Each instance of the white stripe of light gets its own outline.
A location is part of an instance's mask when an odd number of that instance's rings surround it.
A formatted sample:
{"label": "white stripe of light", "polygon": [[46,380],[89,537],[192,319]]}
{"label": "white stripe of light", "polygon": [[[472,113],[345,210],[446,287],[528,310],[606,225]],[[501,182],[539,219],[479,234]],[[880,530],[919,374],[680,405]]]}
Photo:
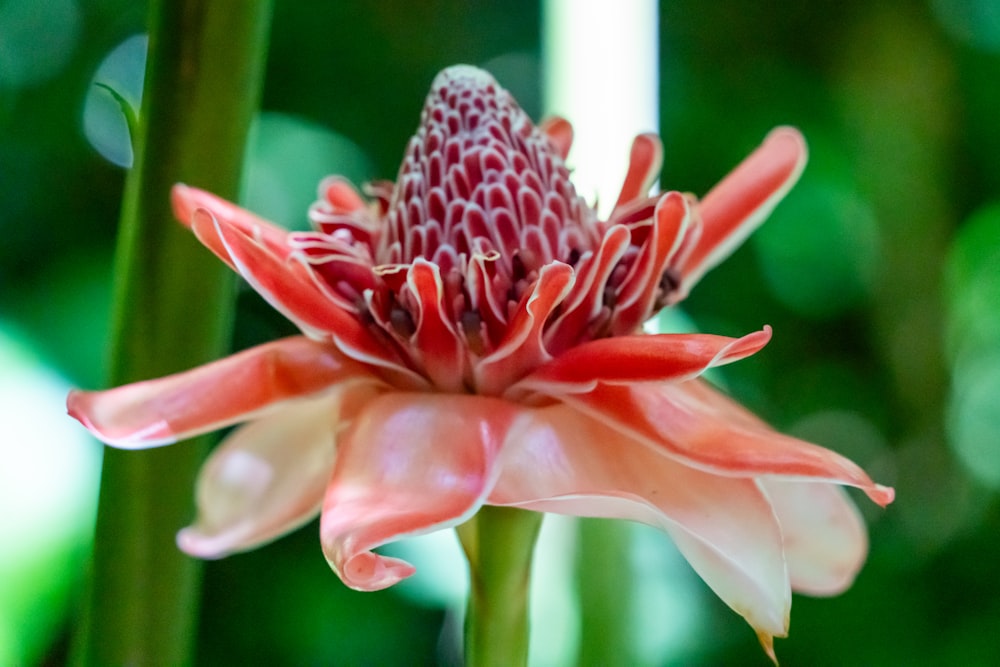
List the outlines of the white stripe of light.
{"label": "white stripe of light", "polygon": [[616,200],[626,169],[631,141],[638,133],[658,130],[658,10],[656,0],[545,0],[543,7],[543,103],[546,115],[556,114],[567,118],[574,126],[574,144],[568,161],[573,170],[573,181],[581,195],[592,203],[597,196],[602,217],[606,217]]}

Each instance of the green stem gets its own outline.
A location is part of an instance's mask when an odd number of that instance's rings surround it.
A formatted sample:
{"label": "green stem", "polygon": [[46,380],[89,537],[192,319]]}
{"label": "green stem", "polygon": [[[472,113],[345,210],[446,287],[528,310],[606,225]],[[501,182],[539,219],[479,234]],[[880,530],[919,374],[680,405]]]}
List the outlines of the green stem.
{"label": "green stem", "polygon": [[631,621],[628,602],[631,580],[629,539],[632,526],[625,521],[605,519],[581,519],[579,526],[579,543],[576,575],[581,614],[581,638],[578,663],[580,667],[632,664],[630,635]]}
{"label": "green stem", "polygon": [[[169,191],[174,182],[190,183],[231,199],[237,197],[247,133],[259,99],[271,9],[271,0],[153,0],[150,9],[149,58],[133,168],[126,181],[115,267],[115,310],[112,323],[110,383],[115,385],[187,369],[222,355],[230,332],[232,283],[222,263],[212,257],[171,217]],[[105,451],[93,556],[82,620],[74,641],[73,663],[88,665],[190,664],[196,619],[200,568],[175,548],[174,532],[191,519],[193,482],[207,442],[199,441],[147,452]]]}
{"label": "green stem", "polygon": [[528,612],[530,573],[534,546],[542,520],[542,514],[512,508],[484,506],[474,518],[457,529],[468,560],[470,571],[470,590],[465,623],[465,664],[469,667],[514,667],[527,664],[529,641],[529,623]]}

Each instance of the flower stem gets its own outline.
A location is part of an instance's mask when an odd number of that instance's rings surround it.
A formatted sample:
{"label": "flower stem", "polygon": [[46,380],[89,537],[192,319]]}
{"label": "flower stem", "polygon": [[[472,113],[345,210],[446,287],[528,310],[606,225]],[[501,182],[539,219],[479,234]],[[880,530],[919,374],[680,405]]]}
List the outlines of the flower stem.
{"label": "flower stem", "polygon": [[[258,104],[272,0],[153,0],[150,4],[149,58],[135,150],[135,165],[127,176],[116,255],[114,309],[112,325],[110,384],[115,385],[178,371],[209,361],[224,352],[230,330],[232,283],[221,264],[171,217],[169,191],[178,180],[203,187],[230,199],[237,196],[247,134]],[[190,664],[200,568],[176,549],[173,534],[191,518],[193,480],[207,443],[201,441],[142,453],[105,450],[93,557],[82,619],[75,636],[72,657],[75,664]]]}
{"label": "flower stem", "polygon": [[469,563],[470,573],[470,590],[465,622],[465,664],[469,667],[513,667],[527,664],[529,641],[528,603],[531,565],[534,546],[542,520],[543,514],[505,507],[483,506],[474,518],[457,529]]}
{"label": "flower stem", "polygon": [[630,637],[631,620],[628,602],[628,592],[631,586],[629,535],[632,527],[627,522],[607,519],[581,519],[579,529],[579,543],[576,575],[581,612],[581,637],[578,666],[585,667],[618,664],[633,664]]}

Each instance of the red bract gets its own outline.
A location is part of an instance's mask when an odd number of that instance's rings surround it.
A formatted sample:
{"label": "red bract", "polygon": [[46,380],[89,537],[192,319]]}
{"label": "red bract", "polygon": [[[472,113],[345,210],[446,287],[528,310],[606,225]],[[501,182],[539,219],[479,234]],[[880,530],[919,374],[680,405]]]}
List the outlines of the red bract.
{"label": "red bract", "polygon": [[641,324],[664,306],[680,301],[701,275],[730,253],[764,218],[797,179],[807,158],[804,142],[796,130],[781,127],[701,201],[675,192],[648,197],[662,151],[655,135],[637,137],[620,197],[608,220],[600,220],[574,190],[564,163],[573,131],[561,118],[536,126],[488,73],[458,65],[437,76],[395,182],[368,186],[369,202],[342,179],[328,179],[310,213],[315,231],[290,233],[208,193],[178,184],[172,193],[175,212],[199,239],[302,330],[304,335],[279,340],[181,374],[96,393],[72,392],[69,412],[106,443],[127,449],[160,445],[246,421],[216,449],[202,470],[197,489],[199,518],[177,538],[182,549],[200,557],[217,557],[263,544],[321,513],[321,542],[328,561],[347,585],[360,590],[382,589],[413,573],[410,564],[371,552],[380,544],[464,522],[484,503],[577,515],[628,518],[662,527],[712,589],[755,628],[767,647],[787,630],[791,589],[830,595],[849,585],[867,553],[863,522],[839,485],[856,485],[882,506],[892,501],[893,490],[874,484],[856,465],[828,450],[775,432],[697,376],[707,369],[747,357],[767,344],[770,328],[737,339],[711,335],[642,334]]}

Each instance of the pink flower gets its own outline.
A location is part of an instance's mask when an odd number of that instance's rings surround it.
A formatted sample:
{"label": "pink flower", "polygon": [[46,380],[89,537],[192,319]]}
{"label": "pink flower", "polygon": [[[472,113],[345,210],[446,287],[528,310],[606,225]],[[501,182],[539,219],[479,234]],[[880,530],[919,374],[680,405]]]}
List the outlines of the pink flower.
{"label": "pink flower", "polygon": [[233,424],[244,423],[213,452],[197,484],[198,520],[177,536],[183,551],[210,559],[261,545],[321,514],[321,546],[331,566],[348,586],[361,590],[383,589],[414,573],[412,565],[371,551],[393,540],[460,524],[486,503],[564,514],[634,519],[663,528],[709,586],[754,627],[766,646],[787,630],[792,589],[825,596],[848,587],[867,554],[863,521],[839,485],[857,486],[881,506],[892,501],[893,490],[875,484],[855,464],[828,450],[778,433],[698,377],[709,368],[746,358],[768,343],[769,327],[736,339],[712,335],[642,334],[640,325],[658,310],[681,300],[699,277],[731,252],[767,215],[797,179],[807,158],[804,142],[795,129],[780,128],[702,200],[675,192],[648,197],[660,163],[661,145],[652,134],[636,138],[620,199],[606,222],[576,194],[564,163],[573,135],[569,123],[555,118],[536,128],[507,92],[481,70],[456,65],[437,76],[395,182],[369,185],[370,204],[342,179],[325,180],[310,215],[316,231],[290,233],[208,193],[178,184],[172,193],[175,213],[208,246],[305,334],[262,345],[188,372],[104,391],[70,393],[68,411],[104,442],[123,449],[164,445]]}

